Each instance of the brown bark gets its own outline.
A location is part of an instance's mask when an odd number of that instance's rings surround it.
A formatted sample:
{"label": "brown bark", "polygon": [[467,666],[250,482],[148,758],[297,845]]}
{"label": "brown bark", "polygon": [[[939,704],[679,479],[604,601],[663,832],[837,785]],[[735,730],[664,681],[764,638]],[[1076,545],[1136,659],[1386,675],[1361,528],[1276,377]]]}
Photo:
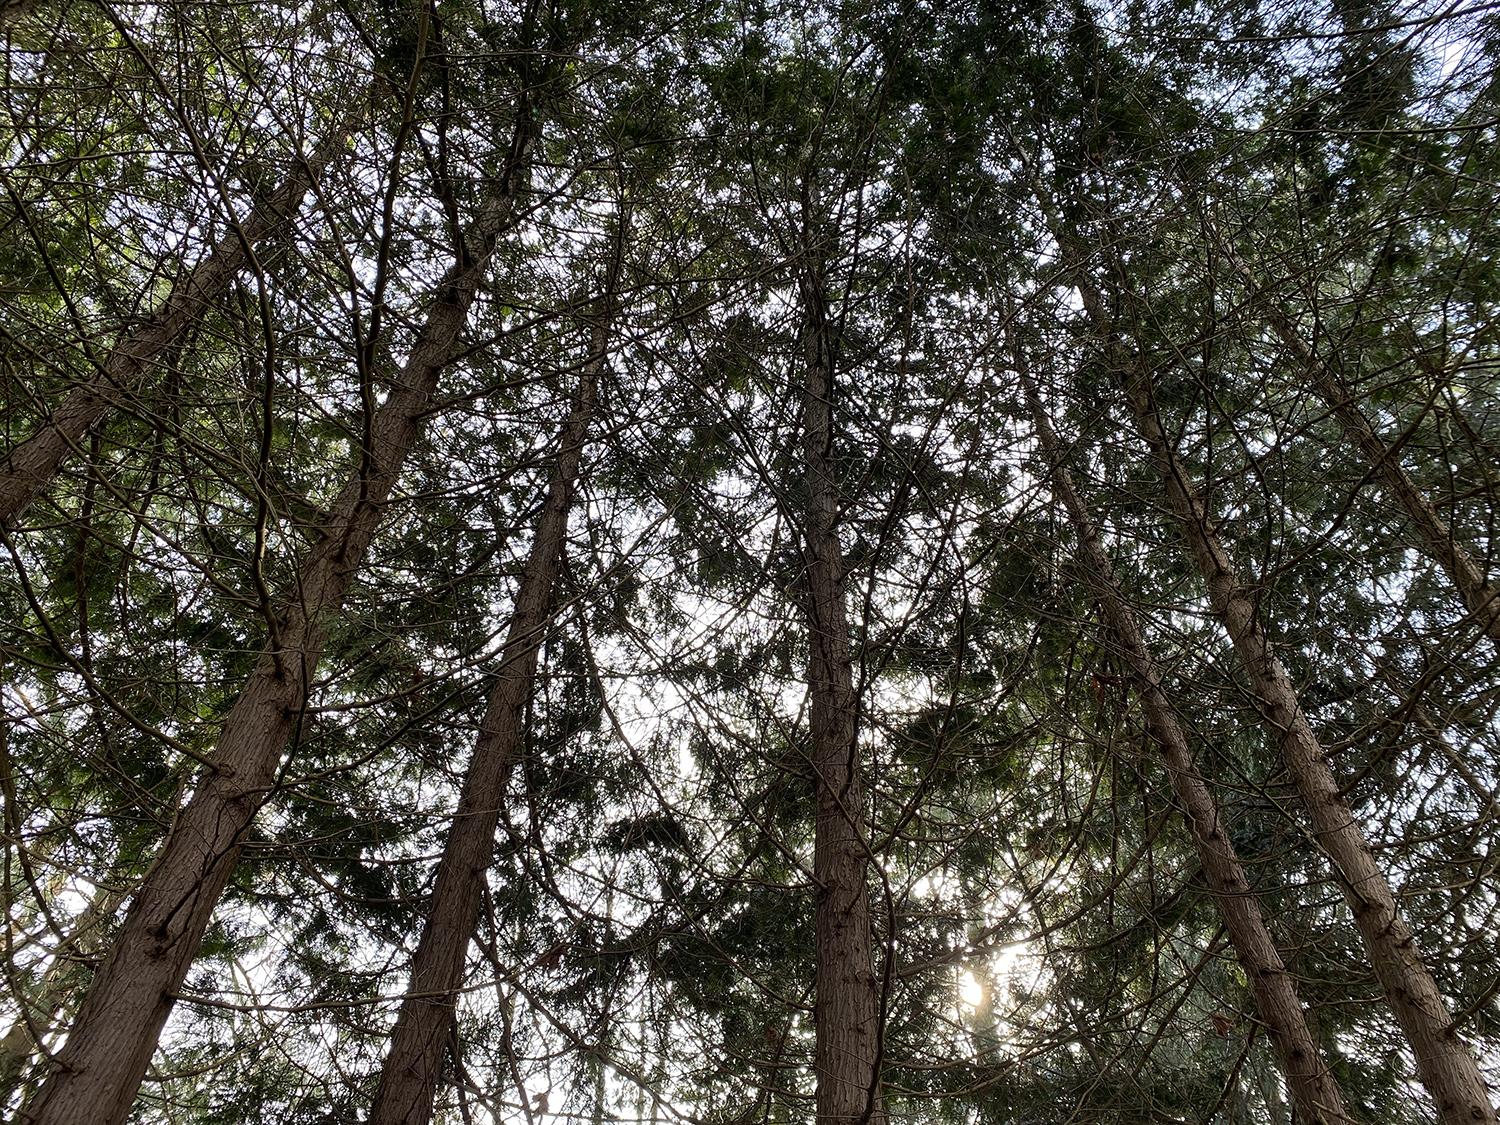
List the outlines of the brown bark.
{"label": "brown bark", "polygon": [[800,282],[805,310],[804,465],[807,509],[803,533],[806,553],[811,753],[816,801],[814,850],[815,920],[816,1119],[819,1125],[884,1125],[886,1118],[880,1087],[880,1003],[872,959],[868,882],[868,847],[862,833],[864,805],[845,593],[845,566],[838,537],[838,491],[830,461],[833,438],[834,363],[822,276],[814,269]]}
{"label": "brown bark", "polygon": [[1148,729],[1161,750],[1178,808],[1187,824],[1211,892],[1243,970],[1262,1025],[1266,1028],[1300,1121],[1313,1125],[1353,1125],[1344,1109],[1341,1092],[1313,1038],[1295,986],[1270,933],[1207,783],[1198,769],[1189,742],[1164,691],[1160,671],[1125,600],[1092,519],[1064,461],[1062,449],[1018,349],[1016,370],[1049,466],[1053,491],[1067,510],[1079,538],[1079,558],[1103,610],[1103,616],[1131,670],[1137,685]]}
{"label": "brown bark", "polygon": [[1418,1071],[1444,1125],[1496,1123],[1495,1111],[1471,1050],[1462,1041],[1390,887],[1339,788],[1325,752],[1301,708],[1297,692],[1261,627],[1254,593],[1241,584],[1214,529],[1205,502],[1175,452],[1157,414],[1149,373],[1111,330],[1100,293],[1090,280],[1080,275],[1079,286],[1087,314],[1105,338],[1109,362],[1121,380],[1140,433],[1150,449],[1176,515],[1187,536],[1192,555],[1207,586],[1213,611],[1231,640],[1302,801],[1315,840],[1329,858],[1388,1003],[1412,1051]]}
{"label": "brown bark", "polygon": [[560,452],[537,523],[533,543],[517,591],[500,665],[465,779],[455,819],[443,849],[427,916],[413,961],[408,991],[400,1009],[369,1118],[369,1125],[426,1125],[430,1118],[444,1053],[452,1039],[457,991],[462,984],[467,950],[477,925],[485,876],[492,860],[495,835],[508,778],[521,750],[525,707],[533,687],[540,646],[551,616],[550,608],[586,432],[596,402],[598,377],[605,361],[606,329],[602,324],[594,329],[590,353],[569,416],[562,430]]}
{"label": "brown bark", "polygon": [[160,1034],[218,900],[243,847],[249,825],[274,788],[283,753],[298,724],[310,680],[321,656],[328,618],[338,611],[370,544],[441,372],[453,353],[500,233],[513,221],[529,161],[534,125],[524,113],[506,178],[460,249],[460,260],[440,286],[426,322],[374,420],[360,471],[341,489],[321,538],[300,568],[297,596],[283,613],[279,647],[267,648],[225,721],[212,768],[202,776],[156,862],[135,895],[116,941],[98,970],[48,1079],[18,1120],[36,1125],[119,1125],[127,1116]]}
{"label": "brown bark", "polygon": [[182,278],[147,320],[118,341],[93,377],[72,391],[41,427],[13,449],[0,465],[0,526],[12,530],[37,493],[50,482],[67,456],[119,398],[132,392],[214,302],[222,296],[240,271],[253,263],[254,246],[284,228],[327,166],[345,147],[348,120],[334,126],[309,158],[295,157],[290,175],[272,194],[255,204],[245,221],[231,221],[231,227],[204,259]]}
{"label": "brown bark", "polygon": [[1312,384],[1345,433],[1384,482],[1391,495],[1401,504],[1427,553],[1439,563],[1454,584],[1462,602],[1490,640],[1500,645],[1500,594],[1468,551],[1459,541],[1431,501],[1401,465],[1397,452],[1387,445],[1358,406],[1350,389],[1338,373],[1328,366],[1298,331],[1287,314],[1261,288],[1248,266],[1231,247],[1223,246],[1239,275],[1274,331],[1311,377]]}

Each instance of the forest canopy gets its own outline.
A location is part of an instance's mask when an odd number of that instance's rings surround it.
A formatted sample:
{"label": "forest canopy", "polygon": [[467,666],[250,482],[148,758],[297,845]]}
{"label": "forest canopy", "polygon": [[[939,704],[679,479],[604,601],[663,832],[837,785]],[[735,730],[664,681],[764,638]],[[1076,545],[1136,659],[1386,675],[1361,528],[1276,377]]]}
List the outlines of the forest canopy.
{"label": "forest canopy", "polygon": [[0,0],[0,822],[6,926],[0,972],[0,1113],[22,1124],[1013,1125],[1495,1125],[1500,1066],[1500,547],[1500,21],[1494,5],[1395,0],[866,0],[806,5],[777,0],[328,0],[232,5],[194,0]]}

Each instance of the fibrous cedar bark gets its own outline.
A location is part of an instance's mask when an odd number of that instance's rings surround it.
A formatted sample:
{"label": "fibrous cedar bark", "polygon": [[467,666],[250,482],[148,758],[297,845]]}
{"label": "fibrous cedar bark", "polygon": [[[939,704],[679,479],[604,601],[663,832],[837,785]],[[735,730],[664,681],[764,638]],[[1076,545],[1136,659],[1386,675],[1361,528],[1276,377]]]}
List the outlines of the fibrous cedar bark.
{"label": "fibrous cedar bark", "polygon": [[599,375],[606,362],[607,325],[600,323],[593,330],[589,355],[560,437],[560,451],[537,522],[532,546],[516,592],[512,614],[495,681],[463,785],[456,814],[444,846],[418,947],[413,958],[408,991],[401,1005],[369,1118],[369,1125],[425,1125],[430,1119],[444,1052],[451,1041],[457,992],[462,984],[467,950],[475,931],[507,781],[522,747],[526,704],[533,688],[540,646],[551,618],[552,599],[585,437],[596,402]]}
{"label": "fibrous cedar bark", "polygon": [[1313,386],[1343,430],[1406,513],[1426,553],[1442,566],[1457,590],[1463,604],[1491,641],[1500,644],[1500,593],[1457,537],[1438,509],[1401,465],[1399,452],[1386,443],[1358,405],[1350,387],[1301,334],[1285,310],[1264,290],[1243,258],[1225,243],[1222,247],[1267,322],[1309,376]]}
{"label": "fibrous cedar bark", "polygon": [[1444,1125],[1495,1124],[1495,1110],[1473,1054],[1461,1038],[1391,888],[1338,785],[1327,755],[1302,709],[1296,689],[1262,629],[1255,592],[1242,584],[1215,530],[1205,500],[1176,451],[1158,416],[1149,368],[1114,331],[1098,287],[1082,268],[1074,271],[1087,316],[1103,339],[1107,362],[1122,385],[1139,432],[1148,447],[1208,593],[1213,611],[1233,644],[1267,726],[1294,781],[1317,844],[1328,857],[1385,996],[1413,1054],[1417,1071]]}
{"label": "fibrous cedar bark", "polygon": [[265,650],[225,721],[211,767],[203,774],[151,870],[137,890],[117,938],[98,969],[47,1080],[18,1120],[36,1125],[120,1125],[127,1116],[167,1018],[219,898],[243,848],[250,823],[273,790],[283,754],[297,727],[311,679],[321,656],[330,616],[338,612],[368,549],[442,371],[453,354],[500,234],[516,220],[537,129],[524,104],[504,175],[458,251],[458,261],[439,286],[426,321],[374,418],[358,471],[340,491],[318,541],[299,567],[297,588],[282,609],[277,643]]}
{"label": "fibrous cedar bark", "polygon": [[1178,807],[1190,832],[1211,893],[1243,971],[1261,1024],[1266,1028],[1300,1121],[1313,1125],[1351,1125],[1340,1090],[1313,1038],[1294,982],[1267,927],[1260,906],[1171,703],[1163,689],[1161,673],[1126,602],[1092,518],[1066,464],[1064,451],[1027,368],[1023,351],[1016,349],[1016,368],[1024,396],[1047,461],[1053,493],[1064,505],[1078,537],[1078,556],[1108,626],[1136,682],[1148,730],[1160,748]]}
{"label": "fibrous cedar bark", "polygon": [[214,302],[221,298],[242,269],[255,266],[255,246],[285,228],[332,160],[345,149],[350,118],[346,115],[329,133],[309,157],[295,156],[290,174],[276,190],[255,203],[245,220],[231,220],[230,229],[218,240],[211,252],[180,280],[147,319],[117,342],[92,376],[74,390],[36,431],[14,448],[0,464],[0,526],[11,530],[39,491],[50,482],[67,456],[122,397],[131,394]]}
{"label": "fibrous cedar bark", "polygon": [[803,530],[807,590],[806,611],[810,653],[808,674],[812,764],[816,799],[814,852],[815,920],[816,1117],[819,1125],[884,1125],[885,1113],[880,1088],[880,1003],[872,961],[868,884],[869,849],[863,833],[864,801],[845,591],[845,567],[838,535],[839,494],[831,462],[834,433],[832,402],[835,381],[833,341],[821,268],[814,265],[799,279],[803,308],[805,516]]}

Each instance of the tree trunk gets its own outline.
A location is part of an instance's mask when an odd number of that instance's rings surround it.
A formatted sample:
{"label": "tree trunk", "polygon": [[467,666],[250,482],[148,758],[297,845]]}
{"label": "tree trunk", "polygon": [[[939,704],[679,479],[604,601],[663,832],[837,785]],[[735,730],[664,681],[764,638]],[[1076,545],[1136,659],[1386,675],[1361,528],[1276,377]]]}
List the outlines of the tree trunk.
{"label": "tree trunk", "polygon": [[441,372],[455,348],[500,233],[514,220],[518,196],[526,181],[535,126],[523,110],[505,178],[459,250],[459,261],[438,289],[433,309],[376,416],[361,473],[350,479],[337,498],[323,536],[299,571],[299,587],[283,616],[279,646],[266,649],[226,720],[212,769],[203,775],[152,869],[136,893],[116,941],[96,975],[48,1079],[18,1120],[36,1125],[119,1125],[127,1116],[158,1039],[217,902],[241,852],[249,825],[273,789],[284,750],[297,729],[309,684],[321,655],[329,616],[337,612],[370,544]]}
{"label": "tree trunk", "polygon": [[807,509],[804,530],[806,555],[811,753],[816,799],[814,857],[816,956],[815,1013],[816,1041],[816,1118],[819,1125],[884,1125],[885,1113],[880,1088],[881,1028],[877,985],[873,970],[867,878],[869,854],[862,832],[864,810],[845,593],[845,570],[838,535],[838,491],[830,461],[833,438],[831,397],[834,383],[832,342],[822,275],[814,270],[800,280],[805,314],[804,465]]}
{"label": "tree trunk", "polygon": [[1330,368],[1300,334],[1286,313],[1265,293],[1242,258],[1228,244],[1221,244],[1250,294],[1275,332],[1310,376],[1314,387],[1342,428],[1406,512],[1428,554],[1440,564],[1456,588],[1465,607],[1492,642],[1500,646],[1500,593],[1489,581],[1471,554],[1457,539],[1437,509],[1401,465],[1397,452],[1389,448],[1357,405],[1349,389],[1337,372]]}
{"label": "tree trunk", "polygon": [[1175,513],[1188,538],[1193,557],[1208,588],[1212,608],[1230,638],[1302,800],[1316,841],[1330,860],[1385,995],[1411,1049],[1420,1078],[1433,1099],[1443,1125],[1496,1123],[1495,1111],[1473,1055],[1461,1039],[1391,889],[1340,790],[1325,753],[1300,706],[1296,690],[1261,628],[1254,594],[1239,582],[1230,558],[1217,537],[1204,502],[1159,421],[1149,374],[1112,332],[1098,288],[1079,271],[1079,287],[1088,316],[1105,339],[1110,365],[1120,378],[1141,435],[1152,453]]}
{"label": "tree trunk", "polygon": [[1188,740],[1162,687],[1162,677],[1122,593],[1095,526],[1065,464],[1063,452],[1018,347],[1016,354],[1018,376],[1048,463],[1054,494],[1064,503],[1078,535],[1080,559],[1108,624],[1136,680],[1149,733],[1160,746],[1178,805],[1191,834],[1210,889],[1244,973],[1261,1022],[1267,1030],[1300,1121],[1313,1125],[1353,1125],[1344,1109],[1341,1092],[1311,1034],[1294,983],[1276,947],[1205,780],[1197,768]]}
{"label": "tree trunk", "polygon": [[443,849],[425,924],[413,961],[408,992],[401,1006],[369,1118],[369,1125],[425,1125],[429,1121],[445,1048],[453,1028],[457,992],[462,984],[467,950],[477,925],[484,881],[492,861],[495,836],[507,782],[522,745],[525,705],[532,691],[540,646],[549,622],[553,588],[563,552],[568,519],[586,433],[597,398],[597,382],[606,358],[606,326],[601,323],[593,330],[590,354],[562,433],[559,455],[537,523],[534,540],[518,588],[497,676],[466,775],[456,815]]}
{"label": "tree trunk", "polygon": [[0,465],[0,528],[13,529],[36,494],[49,483],[67,456],[121,395],[129,395],[213,302],[221,297],[241,270],[254,263],[254,246],[283,228],[297,211],[303,199],[332,160],[345,149],[349,117],[334,125],[310,158],[294,157],[292,173],[273,194],[255,204],[247,220],[231,220],[231,228],[202,260],[178,283],[145,323],[128,333],[111,351],[93,378],[73,390],[40,428],[14,448]]}

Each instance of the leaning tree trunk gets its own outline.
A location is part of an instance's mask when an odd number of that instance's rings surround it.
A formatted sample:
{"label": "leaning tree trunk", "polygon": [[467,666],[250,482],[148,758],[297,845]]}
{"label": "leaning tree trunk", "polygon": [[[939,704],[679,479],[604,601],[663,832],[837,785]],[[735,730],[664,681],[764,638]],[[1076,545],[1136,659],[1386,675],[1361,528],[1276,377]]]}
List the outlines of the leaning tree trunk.
{"label": "leaning tree trunk", "polygon": [[593,330],[590,355],[561,435],[560,452],[536,526],[534,540],[518,588],[497,676],[463,785],[457,812],[445,843],[420,941],[413,958],[408,992],[401,1006],[369,1118],[369,1125],[425,1125],[430,1120],[436,1088],[453,1029],[457,993],[462,984],[467,950],[476,929],[486,873],[490,866],[506,784],[522,745],[525,706],[533,688],[540,646],[551,616],[550,608],[585,437],[596,401],[598,377],[606,359],[606,324],[600,323]]}
{"label": "leaning tree trunk", "polygon": [[1079,538],[1078,553],[1090,584],[1101,603],[1103,615],[1136,679],[1148,730],[1161,749],[1178,806],[1189,829],[1212,894],[1246,978],[1261,1024],[1266,1028],[1300,1120],[1308,1125],[1354,1125],[1343,1107],[1341,1092],[1314,1040],[1293,981],[1268,930],[1259,905],[1172,706],[1162,688],[1162,675],[1126,602],[1091,517],[1065,463],[1063,450],[1028,372],[1022,352],[1016,348],[1016,369],[1045,456],[1054,493],[1067,510]]}
{"label": "leaning tree trunk", "polygon": [[1269,324],[1311,378],[1312,384],[1349,439],[1357,446],[1372,469],[1376,471],[1407,514],[1425,550],[1447,573],[1466,608],[1490,640],[1500,645],[1500,592],[1487,578],[1475,559],[1456,537],[1433,503],[1401,465],[1397,451],[1388,446],[1359,408],[1349,387],[1302,337],[1288,315],[1263,291],[1246,262],[1226,243],[1222,247]]}
{"label": "leaning tree trunk", "polygon": [[800,280],[804,309],[804,475],[807,508],[803,532],[806,568],[811,752],[816,801],[814,850],[815,938],[816,1119],[819,1125],[884,1125],[885,1113],[880,1088],[881,1035],[879,998],[872,960],[868,880],[869,850],[862,832],[864,809],[845,592],[845,567],[838,536],[838,491],[832,468],[834,363],[823,278],[816,268]]}
{"label": "leaning tree trunk", "polygon": [[331,161],[345,149],[348,119],[334,126],[309,158],[295,157],[292,173],[273,193],[255,204],[245,221],[231,220],[229,231],[215,244],[214,249],[185,276],[145,322],[116,343],[94,376],[72,391],[41,427],[13,449],[0,465],[0,527],[12,529],[38,492],[50,482],[65,459],[120,397],[132,392],[214,302],[222,296],[242,269],[254,265],[254,246],[284,228]]}
{"label": "leaning tree trunk", "polygon": [[1212,524],[1205,501],[1175,451],[1157,413],[1149,372],[1111,328],[1099,289],[1081,269],[1074,272],[1088,317],[1104,338],[1108,361],[1122,384],[1141,435],[1150,450],[1176,516],[1186,534],[1194,560],[1206,584],[1214,613],[1230,638],[1306,810],[1315,840],[1330,860],[1382,989],[1414,1056],[1416,1067],[1444,1125],[1496,1123],[1495,1111],[1473,1054],[1461,1039],[1390,887],[1340,790],[1326,754],[1300,706],[1296,690],[1261,627],[1254,592],[1241,584]]}
{"label": "leaning tree trunk", "polygon": [[363,560],[444,366],[449,362],[499,236],[518,213],[517,201],[527,176],[536,126],[523,110],[505,178],[459,250],[459,261],[438,289],[433,308],[374,421],[360,473],[349,480],[338,496],[321,538],[300,568],[298,588],[283,614],[278,645],[265,650],[225,722],[212,768],[202,776],[153,867],[136,893],[121,930],[95,977],[46,1082],[18,1120],[36,1125],[119,1125],[127,1117],[161,1032],[217,902],[243,848],[250,823],[272,791],[283,753],[299,722],[308,687],[321,655],[329,617],[337,612]]}

